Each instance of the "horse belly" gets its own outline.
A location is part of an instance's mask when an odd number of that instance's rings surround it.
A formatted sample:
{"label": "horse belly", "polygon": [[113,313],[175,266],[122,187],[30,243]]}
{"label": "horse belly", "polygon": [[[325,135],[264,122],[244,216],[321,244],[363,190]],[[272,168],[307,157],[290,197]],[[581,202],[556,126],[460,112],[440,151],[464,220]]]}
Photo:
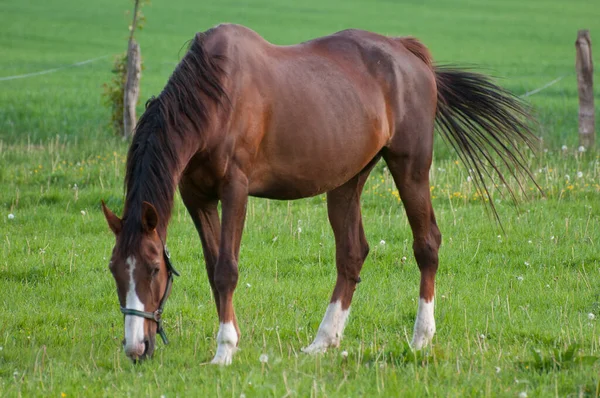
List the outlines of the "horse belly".
{"label": "horse belly", "polygon": [[314,196],[337,188],[359,173],[378,153],[385,144],[386,136],[380,131],[369,130],[365,129],[354,134],[334,134],[323,132],[319,134],[299,134],[302,138],[276,148],[272,148],[268,153],[262,153],[259,161],[255,163],[249,179],[251,195],[275,199],[296,199]]}

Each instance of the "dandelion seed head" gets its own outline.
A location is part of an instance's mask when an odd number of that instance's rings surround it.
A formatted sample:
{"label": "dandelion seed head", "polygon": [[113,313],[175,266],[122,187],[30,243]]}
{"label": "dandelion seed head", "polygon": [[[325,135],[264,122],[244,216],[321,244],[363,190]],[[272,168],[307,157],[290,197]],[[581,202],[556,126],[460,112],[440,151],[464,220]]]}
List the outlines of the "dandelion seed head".
{"label": "dandelion seed head", "polygon": [[588,313],[588,315],[587,315],[589,320],[593,320],[595,319],[595,315],[592,313]]}
{"label": "dandelion seed head", "polygon": [[268,355],[263,353],[263,354],[260,355],[259,360],[263,364],[268,362]]}
{"label": "dandelion seed head", "polygon": [[382,240],[378,243],[382,246],[384,246],[386,244],[385,240]]}
{"label": "dandelion seed head", "polygon": [[401,258],[401,262],[403,263],[406,262],[407,258],[408,257],[404,256]]}
{"label": "dandelion seed head", "polygon": [[9,220],[13,220],[15,217],[15,215],[11,213],[9,215],[8,213],[8,218]]}
{"label": "dandelion seed head", "polygon": [[496,373],[500,373],[501,369],[500,367],[495,367],[495,369]]}
{"label": "dandelion seed head", "polygon": [[81,210],[82,217],[83,216],[87,215],[86,214],[86,211],[85,210]]}
{"label": "dandelion seed head", "polygon": [[568,147],[565,145],[564,144],[561,148],[563,152],[564,151],[568,150]]}
{"label": "dandelion seed head", "polygon": [[582,153],[586,151],[586,148],[583,146],[579,146],[578,151],[578,152]]}
{"label": "dandelion seed head", "polygon": [[579,171],[577,173],[577,178],[582,178],[583,176],[583,172]]}
{"label": "dandelion seed head", "polygon": [[520,283],[521,282],[525,279],[521,276],[518,276],[517,279]]}
{"label": "dandelion seed head", "polygon": [[340,355],[341,355],[342,358],[346,359],[348,356],[348,351],[344,350],[345,351],[342,351]]}
{"label": "dandelion seed head", "polygon": [[528,397],[527,392],[523,391],[519,393],[518,397],[521,398],[526,398]]}

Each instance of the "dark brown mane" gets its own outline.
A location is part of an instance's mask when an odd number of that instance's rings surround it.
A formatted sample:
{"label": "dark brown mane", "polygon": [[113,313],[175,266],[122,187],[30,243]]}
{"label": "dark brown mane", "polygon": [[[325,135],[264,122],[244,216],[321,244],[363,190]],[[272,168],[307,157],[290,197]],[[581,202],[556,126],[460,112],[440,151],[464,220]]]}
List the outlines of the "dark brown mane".
{"label": "dark brown mane", "polygon": [[135,134],[128,152],[126,168],[125,185],[126,195],[121,248],[125,250],[136,245],[141,237],[142,202],[146,201],[152,204],[159,214],[159,231],[168,224],[173,203],[174,191],[177,184],[175,170],[180,166],[179,147],[183,145],[201,145],[202,134],[209,121],[209,105],[215,104],[220,105],[228,98],[221,83],[224,72],[218,62],[224,60],[223,56],[208,54],[204,46],[205,40],[211,34],[210,30],[204,33],[198,33],[190,43],[187,53],[176,68],[165,87],[158,97],[148,100],[145,111],[138,122]]}

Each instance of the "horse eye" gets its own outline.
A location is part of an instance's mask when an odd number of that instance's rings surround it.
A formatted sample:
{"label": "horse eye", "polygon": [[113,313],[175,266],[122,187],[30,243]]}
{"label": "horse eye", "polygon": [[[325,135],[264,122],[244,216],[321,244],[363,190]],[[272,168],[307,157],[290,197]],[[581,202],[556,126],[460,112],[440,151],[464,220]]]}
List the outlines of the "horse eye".
{"label": "horse eye", "polygon": [[157,276],[159,272],[159,268],[157,267],[155,268],[153,268],[152,271],[152,276],[153,278]]}

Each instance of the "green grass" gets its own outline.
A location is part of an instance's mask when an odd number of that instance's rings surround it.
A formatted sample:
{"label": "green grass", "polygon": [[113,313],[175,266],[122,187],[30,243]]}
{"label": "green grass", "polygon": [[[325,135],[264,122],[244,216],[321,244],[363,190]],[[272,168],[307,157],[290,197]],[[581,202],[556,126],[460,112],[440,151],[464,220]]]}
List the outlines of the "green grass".
{"label": "green grass", "polygon": [[[423,39],[438,61],[480,65],[501,78],[500,83],[520,95],[568,73],[559,83],[529,98],[539,121],[544,150],[529,162],[547,197],[531,193],[516,210],[506,198],[494,193],[504,230],[493,223],[456,158],[440,145],[432,171],[433,200],[444,241],[440,253],[436,306],[437,332],[433,347],[415,355],[407,348],[417,308],[419,273],[412,254],[410,229],[389,176],[381,163],[369,178],[362,201],[365,226],[371,247],[341,348],[315,358],[301,354],[318,327],[335,281],[334,248],[323,196],[289,203],[251,199],[241,252],[240,281],[234,300],[243,336],[232,366],[224,369],[204,365],[213,355],[218,324],[205,273],[196,232],[178,197],[170,226],[169,245],[176,266],[184,275],[176,281],[164,320],[171,346],[159,344],[154,360],[134,367],[121,352],[122,322],[113,281],[106,264],[114,241],[98,206],[101,198],[120,215],[126,143],[111,135],[108,110],[101,105],[102,84],[110,79],[111,58],[33,78],[0,81],[0,255],[0,396],[140,396],[372,396],[501,396],[598,395],[600,346],[599,320],[600,164],[596,152],[577,153],[577,96],[573,64],[576,30],[583,27],[599,32],[600,6],[592,1],[384,2],[308,1],[299,4],[283,2],[155,2],[144,10],[148,20],[139,36],[145,65],[142,81],[142,99],[159,92],[193,33],[223,21],[247,24],[275,43],[288,44],[353,26],[390,34],[412,34]],[[88,4],[71,0],[48,2],[20,1],[0,3],[0,77],[34,72],[122,51],[126,45],[127,3],[103,0]],[[263,352],[270,358],[265,366],[258,361]]]}

